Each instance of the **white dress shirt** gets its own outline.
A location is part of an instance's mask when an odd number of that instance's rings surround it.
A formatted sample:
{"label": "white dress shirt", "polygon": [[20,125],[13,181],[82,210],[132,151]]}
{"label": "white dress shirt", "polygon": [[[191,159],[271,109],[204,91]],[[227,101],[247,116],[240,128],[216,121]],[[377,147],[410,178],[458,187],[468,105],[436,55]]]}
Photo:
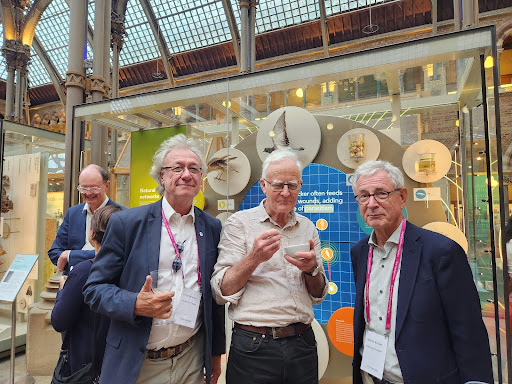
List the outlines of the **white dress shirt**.
{"label": "white dress shirt", "polygon": [[[173,209],[165,198],[162,198],[162,205],[165,215],[168,219],[170,228],[177,244],[183,244],[184,247],[181,253],[182,267],[174,276],[174,281],[173,283],[175,287],[182,286],[196,291],[200,291],[200,287],[198,283],[198,248],[195,228],[194,224],[195,222],[194,207],[192,206],[188,214],[182,216]],[[181,344],[191,338],[200,329],[202,322],[202,305],[200,305],[194,329],[173,323],[165,325],[153,325],[151,331],[148,342],[147,349],[154,350],[175,346]],[[159,261],[159,269],[172,269],[172,264],[176,257],[176,253],[164,223],[162,220]],[[180,304],[176,302],[179,299],[175,296],[173,299],[173,307]],[[182,276],[182,270],[184,274],[184,280]],[[158,319],[154,319],[153,322],[158,321]]]}
{"label": "white dress shirt", "polygon": [[[366,326],[363,337],[365,341],[367,329],[382,335],[386,335],[386,318],[391,282],[391,277],[402,225],[401,223],[384,245],[384,248],[379,247],[374,239],[375,235],[373,231],[368,243],[374,247],[369,291],[370,315],[370,323]],[[391,326],[388,339],[383,378],[393,383],[403,383],[402,374],[395,348],[396,313],[397,309],[400,272],[399,268],[394,286],[393,293],[391,320]],[[373,381],[365,371],[361,371],[364,384],[373,384]],[[363,354],[364,346],[364,342],[359,353]],[[364,313],[365,321],[367,321],[366,310]]]}

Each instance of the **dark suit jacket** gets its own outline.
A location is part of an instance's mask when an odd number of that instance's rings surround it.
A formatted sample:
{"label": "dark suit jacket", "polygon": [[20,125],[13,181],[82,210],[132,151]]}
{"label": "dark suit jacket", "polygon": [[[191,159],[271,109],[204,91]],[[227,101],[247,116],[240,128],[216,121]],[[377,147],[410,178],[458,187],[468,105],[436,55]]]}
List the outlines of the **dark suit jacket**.
{"label": "dark suit jacket", "polygon": [[[81,250],[86,242],[85,236],[86,224],[86,217],[87,213],[84,209],[85,203],[82,203],[69,208],[66,212],[62,225],[60,227],[52,246],[48,251],[48,255],[53,264],[56,265],[61,253],[66,250],[72,250],[71,256],[65,270],[69,270],[69,266],[74,266],[80,262],[94,258],[95,254],[95,250]],[[119,205],[109,198],[107,205]]]}
{"label": "dark suit jacket", "polygon": [[[161,200],[156,203],[119,212],[110,219],[100,251],[97,256],[84,290],[85,300],[93,311],[109,316],[112,320],[108,335],[100,383],[135,383],[142,365],[152,324],[152,318],[133,315],[137,295],[144,284],[147,275],[153,270],[158,270],[162,219]],[[210,280],[218,254],[217,246],[220,238],[221,222],[195,207],[195,226],[199,250],[203,305],[203,326],[205,338],[205,360],[206,376],[209,382],[211,370],[211,356],[225,354],[224,306],[217,305],[212,298]]]}
{"label": "dark suit jacket", "polygon": [[[71,373],[73,373],[92,361],[93,349],[93,342],[96,343],[96,363],[101,367],[105,345],[105,341],[110,321],[108,317],[94,314],[84,302],[82,291],[84,285],[88,277],[92,262],[88,260],[80,263],[75,266],[70,273],[63,289],[58,292],[55,304],[51,314],[51,321],[52,325],[57,332],[66,332],[64,349],[68,349],[68,356],[71,369]],[[94,324],[96,316],[96,334],[94,334]]]}
{"label": "dark suit jacket", "polygon": [[[407,222],[399,281],[396,325],[395,346],[400,366],[405,384],[431,384],[435,383],[460,384],[472,380],[494,383],[492,374],[491,359],[487,332],[482,319],[480,303],[465,253],[459,245],[446,237],[436,233],[419,228]],[[369,245],[367,236],[351,249],[352,264],[356,286],[356,299],[354,317],[354,340],[353,383],[362,384],[360,369],[361,360],[360,349],[362,345],[365,325],[364,314],[364,287],[366,280],[366,268]]]}

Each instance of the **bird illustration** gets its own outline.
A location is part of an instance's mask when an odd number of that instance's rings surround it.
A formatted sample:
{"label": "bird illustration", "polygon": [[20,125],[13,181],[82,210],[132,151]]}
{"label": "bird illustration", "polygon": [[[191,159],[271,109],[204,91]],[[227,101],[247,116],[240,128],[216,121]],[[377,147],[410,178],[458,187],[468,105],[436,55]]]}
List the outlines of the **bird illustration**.
{"label": "bird illustration", "polygon": [[273,147],[264,148],[263,152],[271,153],[276,150],[279,149],[289,148],[295,151],[303,151],[304,149],[303,147],[297,148],[290,147],[290,143],[286,129],[286,111],[283,111],[282,115],[278,119],[273,129],[269,133],[271,137],[273,143]]}
{"label": "bird illustration", "polygon": [[208,162],[207,166],[208,168],[207,173],[214,171],[219,171],[214,180],[222,181],[226,181],[221,177],[229,172],[239,172],[236,168],[231,165],[227,166],[229,162],[235,160],[238,156],[232,156],[226,155],[219,157],[214,157]]}

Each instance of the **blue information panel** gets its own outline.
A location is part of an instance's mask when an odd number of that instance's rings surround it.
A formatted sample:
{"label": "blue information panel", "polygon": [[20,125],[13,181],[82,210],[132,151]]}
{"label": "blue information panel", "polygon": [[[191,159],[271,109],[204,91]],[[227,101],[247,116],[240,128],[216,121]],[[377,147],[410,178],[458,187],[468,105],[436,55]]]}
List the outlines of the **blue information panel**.
{"label": "blue information panel", "polygon": [[[350,247],[366,235],[358,221],[358,205],[354,198],[351,185],[347,185],[347,175],[339,170],[322,164],[311,163],[303,171],[303,186],[299,195],[296,207],[297,212],[309,218],[317,227],[321,239],[323,263],[329,282],[329,293],[324,301],[319,305],[314,306],[315,317],[319,323],[327,323],[332,313],[341,307],[353,307],[355,300],[355,288],[350,259]],[[258,205],[265,196],[260,187],[258,181],[249,191],[240,206],[240,210],[252,208]]]}

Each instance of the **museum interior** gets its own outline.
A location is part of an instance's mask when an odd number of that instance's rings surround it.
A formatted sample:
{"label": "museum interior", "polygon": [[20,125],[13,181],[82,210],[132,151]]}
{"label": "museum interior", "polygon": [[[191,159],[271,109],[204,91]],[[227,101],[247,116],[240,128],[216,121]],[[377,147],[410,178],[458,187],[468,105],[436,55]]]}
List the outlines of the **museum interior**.
{"label": "museum interior", "polygon": [[[415,225],[439,232],[459,243],[466,252],[481,303],[482,316],[489,335],[495,383],[512,383],[512,346],[509,304],[509,279],[503,231],[512,209],[512,0],[111,0],[2,0],[2,46],[0,65],[0,165],[2,181],[0,228],[0,278],[2,282],[19,255],[36,255],[14,300],[0,295],[0,379],[16,375],[31,383],[47,382],[55,367],[62,339],[49,322],[58,286],[59,273],[47,255],[67,209],[81,201],[77,190],[79,170],[92,162],[110,171],[110,198],[128,208],[157,201],[156,184],[149,175],[153,154],[164,139],[181,132],[201,144],[208,165],[195,205],[223,221],[234,212],[257,206],[263,197],[259,184],[262,163],[277,140],[276,122],[286,115],[286,140],[298,153],[305,170],[296,209],[315,224],[320,236],[323,264],[329,283],[328,297],[314,308],[314,329],[318,345],[320,384],[352,383],[352,341],[340,327],[341,322],[350,328],[355,295],[349,248],[372,231],[362,220],[352,189],[351,174],[365,160],[386,159],[404,171],[409,197],[403,214]],[[9,361],[15,350],[24,360]],[[232,329],[231,320],[226,316],[226,330]]]}

